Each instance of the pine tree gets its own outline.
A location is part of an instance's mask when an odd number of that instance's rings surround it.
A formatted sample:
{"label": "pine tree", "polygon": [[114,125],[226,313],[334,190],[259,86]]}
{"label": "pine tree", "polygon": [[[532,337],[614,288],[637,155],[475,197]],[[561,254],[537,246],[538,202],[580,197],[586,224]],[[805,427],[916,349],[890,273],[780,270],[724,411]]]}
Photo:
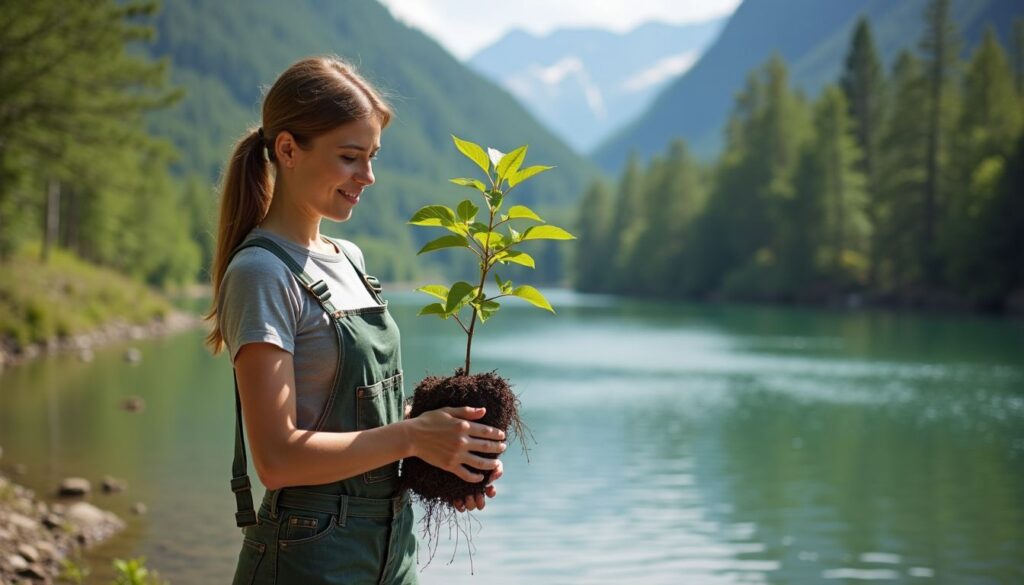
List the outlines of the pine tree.
{"label": "pine tree", "polygon": [[[878,193],[877,169],[880,145],[881,124],[884,114],[884,73],[868,20],[862,16],[857,24],[845,62],[845,68],[840,82],[849,106],[849,112],[856,130],[857,144],[862,155],[857,168],[865,177],[866,204],[865,211],[869,223],[873,225],[877,221]],[[869,284],[876,280],[875,271],[883,251],[876,241],[872,241],[869,250]]]}
{"label": "pine tree", "polygon": [[642,211],[644,187],[639,159],[635,152],[631,154],[619,182],[613,214],[610,224],[609,241],[612,246],[604,288],[611,292],[621,292],[630,288],[631,268],[636,242],[643,229],[644,218]]}
{"label": "pine tree", "polygon": [[886,252],[879,266],[877,285],[884,291],[902,294],[921,286],[924,280],[924,262],[926,179],[928,120],[921,106],[925,98],[926,88],[920,60],[907,50],[898,55],[891,74],[887,94],[888,105],[882,140],[885,147],[880,151],[879,168],[879,194],[875,227],[877,245]]}
{"label": "pine tree", "polygon": [[578,242],[575,247],[577,258],[575,265],[575,289],[587,292],[604,292],[604,287],[611,264],[611,253],[614,249],[611,240],[610,224],[611,220],[611,195],[609,187],[602,181],[594,181],[586,191],[579,204],[577,226]]}
{"label": "pine tree", "polygon": [[946,126],[953,105],[951,86],[957,74],[959,48],[960,44],[954,23],[950,16],[950,0],[930,0],[925,11],[925,33],[919,44],[923,54],[927,87],[925,106],[928,117],[924,219],[922,249],[925,265],[925,278],[928,285],[937,285],[940,258],[936,245],[936,233],[940,218],[943,190],[941,167],[946,155],[948,133]]}
{"label": "pine tree", "polygon": [[867,268],[864,258],[870,226],[865,212],[864,177],[857,168],[861,155],[852,132],[847,103],[842,90],[830,85],[824,91],[815,109],[815,137],[812,142],[814,156],[820,157],[820,163],[815,166],[822,172],[820,196],[822,200],[824,242],[823,255],[834,280],[843,281],[852,276],[864,276],[856,273]]}

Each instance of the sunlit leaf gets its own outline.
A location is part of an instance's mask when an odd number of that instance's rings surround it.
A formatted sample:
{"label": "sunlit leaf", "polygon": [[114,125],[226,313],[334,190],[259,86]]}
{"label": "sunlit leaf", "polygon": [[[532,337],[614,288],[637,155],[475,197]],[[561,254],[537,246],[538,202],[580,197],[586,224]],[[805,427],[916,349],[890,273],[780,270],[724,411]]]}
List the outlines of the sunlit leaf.
{"label": "sunlit leaf", "polygon": [[487,188],[481,181],[475,179],[469,178],[454,178],[449,181],[462,186],[472,187],[482,192],[486,192]]}
{"label": "sunlit leaf", "polygon": [[478,145],[472,142],[464,140],[452,135],[455,144],[459,151],[479,166],[485,173],[489,173],[489,163],[487,153]]}
{"label": "sunlit leaf", "polygon": [[508,209],[507,217],[510,219],[529,219],[540,222],[544,221],[531,209],[523,205],[514,205]]}
{"label": "sunlit leaf", "polygon": [[448,287],[441,285],[427,285],[422,287],[417,288],[416,291],[423,292],[443,301],[447,300],[448,291]]}
{"label": "sunlit leaf", "polygon": [[501,160],[506,154],[494,148],[487,148],[487,153],[490,161],[496,168]]}
{"label": "sunlit leaf", "polygon": [[423,307],[419,310],[418,316],[429,315],[435,315],[444,316],[445,314],[444,306],[440,303],[434,303]]}
{"label": "sunlit leaf", "polygon": [[465,247],[469,246],[469,242],[465,236],[457,235],[446,235],[431,241],[424,245],[417,253],[417,255],[440,249],[452,247]]}
{"label": "sunlit leaf", "polygon": [[536,306],[554,313],[555,311],[547,300],[536,288],[526,285],[522,285],[512,290],[511,294],[527,301]]}
{"label": "sunlit leaf", "polygon": [[500,162],[496,165],[498,178],[498,182],[517,173],[525,157],[528,146],[524,145],[503,156]]}
{"label": "sunlit leaf", "polygon": [[428,226],[444,226],[449,225],[455,222],[455,213],[449,207],[442,205],[428,205],[417,211],[411,218],[408,223],[415,225]]}
{"label": "sunlit leaf", "polygon": [[522,241],[545,239],[558,240],[571,240],[576,238],[573,235],[561,228],[556,226],[546,224],[542,225],[530,226],[523,235]]}
{"label": "sunlit leaf", "polygon": [[508,183],[510,188],[541,172],[555,168],[554,166],[535,165],[522,170],[508,178]]}

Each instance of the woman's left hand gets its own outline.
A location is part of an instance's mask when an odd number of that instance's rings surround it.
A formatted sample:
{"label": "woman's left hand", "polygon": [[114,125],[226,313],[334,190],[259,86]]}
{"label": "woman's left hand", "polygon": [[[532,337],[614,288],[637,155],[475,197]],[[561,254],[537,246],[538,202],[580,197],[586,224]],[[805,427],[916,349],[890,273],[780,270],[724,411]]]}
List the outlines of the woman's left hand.
{"label": "woman's left hand", "polygon": [[454,507],[460,512],[467,512],[475,510],[482,510],[485,506],[485,495],[490,498],[496,497],[497,491],[493,484],[496,481],[503,475],[503,465],[499,459],[498,467],[493,470],[490,477],[492,483],[487,485],[483,494],[477,494],[469,496],[464,499],[458,499],[454,501]]}

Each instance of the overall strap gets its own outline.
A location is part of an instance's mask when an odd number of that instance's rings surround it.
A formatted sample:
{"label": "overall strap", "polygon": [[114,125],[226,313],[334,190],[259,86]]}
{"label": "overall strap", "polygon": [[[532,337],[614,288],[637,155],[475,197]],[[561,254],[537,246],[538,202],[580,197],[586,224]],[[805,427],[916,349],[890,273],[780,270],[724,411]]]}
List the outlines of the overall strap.
{"label": "overall strap", "polygon": [[[236,374],[234,384],[236,413],[235,446],[232,467],[232,478],[230,484],[236,498],[236,526],[243,527],[259,524],[253,503],[250,480],[247,474],[247,460],[243,433],[241,403]],[[315,297],[328,314],[335,316],[340,313],[329,300],[330,293],[324,280],[314,281],[283,248],[268,238],[257,237],[244,242],[232,252],[231,258],[245,248],[258,247],[268,250],[284,262],[302,285]]]}

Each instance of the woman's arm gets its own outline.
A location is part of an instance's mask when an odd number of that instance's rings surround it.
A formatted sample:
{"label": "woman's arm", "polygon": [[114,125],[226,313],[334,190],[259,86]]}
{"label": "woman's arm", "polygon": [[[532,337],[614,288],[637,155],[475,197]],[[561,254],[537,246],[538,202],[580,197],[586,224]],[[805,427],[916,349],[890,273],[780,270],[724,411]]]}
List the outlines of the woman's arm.
{"label": "woman's arm", "polygon": [[484,476],[467,470],[465,464],[482,470],[497,469],[500,460],[480,457],[470,452],[499,453],[505,450],[504,435],[500,430],[468,420],[483,417],[483,410],[470,408],[445,408],[427,412],[415,418],[368,430],[348,432],[321,432],[298,429],[296,425],[295,384],[292,354],[277,346],[269,343],[251,343],[243,346],[236,355],[235,365],[244,420],[255,470],[267,490],[297,485],[316,485],[353,477],[406,457],[415,456],[471,482],[480,481]]}

